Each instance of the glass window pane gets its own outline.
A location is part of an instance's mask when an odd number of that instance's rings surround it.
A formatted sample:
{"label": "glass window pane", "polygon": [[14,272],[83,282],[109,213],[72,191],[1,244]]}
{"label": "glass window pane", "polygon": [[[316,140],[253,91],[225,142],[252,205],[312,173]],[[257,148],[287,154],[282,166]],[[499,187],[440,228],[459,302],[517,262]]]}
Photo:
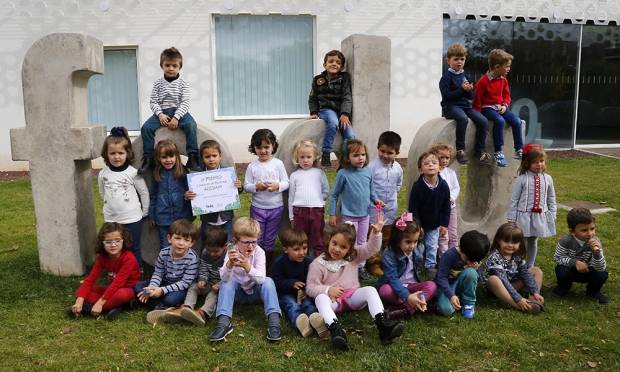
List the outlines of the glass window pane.
{"label": "glass window pane", "polygon": [[313,74],[313,23],[312,16],[284,16],[280,15],[258,16],[244,15],[238,16],[218,15],[214,17],[215,29],[217,92],[218,116],[280,115],[308,113],[307,101]]}
{"label": "glass window pane", "polygon": [[581,75],[579,93],[579,101],[576,144],[591,144],[620,143],[620,96],[618,92],[620,88],[620,29],[616,26],[584,26],[582,40]]}

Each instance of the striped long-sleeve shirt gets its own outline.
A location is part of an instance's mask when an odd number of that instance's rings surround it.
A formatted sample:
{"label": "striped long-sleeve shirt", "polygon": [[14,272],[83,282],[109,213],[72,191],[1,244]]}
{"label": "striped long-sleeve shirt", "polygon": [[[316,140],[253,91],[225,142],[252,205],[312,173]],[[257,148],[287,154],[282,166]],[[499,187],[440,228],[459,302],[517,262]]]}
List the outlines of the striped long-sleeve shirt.
{"label": "striped long-sleeve shirt", "polygon": [[174,260],[172,256],[171,245],[161,250],[156,262],[153,274],[150,281],[149,286],[158,288],[161,284],[165,284],[162,288],[164,294],[175,291],[182,291],[188,289],[196,278],[198,273],[198,258],[194,251],[191,249],[182,257]]}
{"label": "striped long-sleeve shirt", "polygon": [[219,270],[224,265],[225,254],[222,254],[221,256],[213,258],[209,253],[207,248],[204,248],[201,255],[199,271],[198,280],[201,281],[207,282],[210,284],[216,284],[221,280]]}
{"label": "striped long-sleeve shirt", "polygon": [[601,272],[606,270],[606,261],[602,249],[602,243],[601,246],[601,250],[595,253],[590,248],[586,243],[575,238],[573,235],[569,234],[561,238],[558,242],[554,256],[554,261],[559,265],[574,267],[577,260],[584,262],[595,270]]}
{"label": "striped long-sleeve shirt", "polygon": [[189,85],[185,80],[179,77],[171,82],[167,81],[163,76],[154,82],[152,91],[150,97],[150,107],[153,113],[157,116],[163,109],[172,108],[177,108],[174,117],[178,120],[185,115],[189,111],[190,99],[190,90]]}

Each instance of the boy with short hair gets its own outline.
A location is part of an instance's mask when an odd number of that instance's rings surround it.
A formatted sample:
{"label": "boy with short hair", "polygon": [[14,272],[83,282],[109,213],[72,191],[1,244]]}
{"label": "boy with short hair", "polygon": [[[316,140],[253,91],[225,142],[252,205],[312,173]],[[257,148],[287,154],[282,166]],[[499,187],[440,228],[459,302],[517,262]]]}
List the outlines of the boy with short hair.
{"label": "boy with short hair", "polygon": [[509,110],[511,99],[509,85],[508,81],[506,77],[511,68],[513,56],[501,49],[495,49],[490,52],[488,57],[489,69],[476,83],[473,107],[476,111],[480,111],[488,120],[494,123],[493,129],[494,153],[495,159],[498,166],[503,167],[508,166],[502,149],[504,144],[504,137],[503,132],[505,123],[508,123],[512,128],[515,149],[514,158],[520,160],[522,156],[523,138],[520,118]]}
{"label": "boy with short hair", "polygon": [[320,337],[327,336],[328,330],[312,299],[306,295],[305,290],[307,276],[310,264],[313,260],[307,255],[308,247],[308,239],[306,233],[302,230],[290,228],[285,230],[279,235],[284,251],[273,263],[271,275],[277,289],[280,306],[289,319],[292,327],[297,328],[303,337],[308,337],[316,330]]}
{"label": "boy with short hair", "polygon": [[476,127],[475,146],[474,154],[477,159],[482,162],[490,161],[491,157],[485,150],[485,146],[488,124],[487,119],[479,112],[472,108],[472,101],[474,97],[474,86],[469,80],[469,76],[465,73],[464,66],[467,55],[467,49],[461,44],[453,44],[447,50],[447,63],[449,67],[443,74],[439,82],[439,86],[442,97],[441,103],[443,116],[448,119],[456,120],[456,159],[461,164],[465,164],[468,162],[465,150],[465,137],[469,117]]}
{"label": "boy with short hair", "polygon": [[137,283],[134,289],[137,294],[138,300],[154,310],[147,313],[146,321],[154,325],[163,317],[165,313],[183,302],[186,295],[187,290],[193,282],[198,272],[198,257],[191,248],[196,238],[197,230],[194,224],[184,219],[175,220],[170,226],[167,237],[170,245],[161,250],[156,261],[153,274],[149,282],[143,281]]}
{"label": "boy with short hair", "polygon": [[323,66],[325,69],[322,73],[314,77],[308,101],[310,114],[310,118],[314,119],[319,118],[325,122],[326,127],[322,150],[321,166],[328,167],[331,165],[330,156],[335,135],[339,128],[345,142],[354,137],[351,121],[352,109],[352,103],[351,80],[348,72],[342,71],[345,64],[345,57],[339,50],[332,50],[325,55]]}
{"label": "boy with short hair", "polygon": [[[398,206],[398,193],[402,187],[403,171],[399,163],[395,160],[399,153],[400,147],[402,141],[400,135],[392,131],[386,131],[379,136],[377,148],[378,148],[378,158],[370,162],[368,167],[372,175],[373,188],[378,198],[384,202],[383,211],[385,224],[382,231],[383,237],[382,248],[386,247],[390,238],[392,225],[396,217]],[[367,268],[369,273],[375,276],[379,276],[383,275],[383,271],[381,267],[381,254],[380,252],[367,260]],[[370,224],[376,223],[377,211],[374,207],[370,209]]]}
{"label": "boy with short hair", "polygon": [[142,174],[153,167],[154,161],[153,156],[155,133],[160,127],[167,127],[173,130],[179,127],[184,131],[186,138],[187,168],[196,171],[200,170],[198,154],[197,133],[197,124],[189,112],[190,96],[189,84],[178,74],[183,64],[183,56],[174,46],[162,51],[160,58],[160,66],[164,75],[154,82],[150,97],[150,108],[154,114],[142,125],[141,134],[143,142],[143,162],[138,173]]}
{"label": "boy with short hair", "polygon": [[226,254],[223,265],[219,271],[221,277],[216,314],[217,322],[209,338],[212,342],[225,340],[223,339],[234,330],[231,322],[234,303],[238,302],[242,304],[252,304],[262,301],[268,324],[267,339],[271,341],[277,341],[281,339],[280,317],[281,313],[276,290],[273,280],[266,276],[266,260],[264,250],[256,244],[260,233],[260,224],[255,220],[248,217],[240,217],[233,223],[233,241]]}
{"label": "boy with short hair", "polygon": [[[412,213],[418,224],[424,230],[423,245],[418,245],[416,252],[417,259],[424,261],[427,279],[433,280],[437,272],[436,266],[439,236],[447,235],[450,216],[450,192],[448,184],[439,176],[439,161],[437,155],[430,151],[425,151],[418,159],[417,163],[420,176],[413,185],[410,194],[408,211]],[[424,257],[422,257],[420,249],[424,249]]]}
{"label": "boy with short hair", "polygon": [[608,277],[605,258],[603,254],[601,241],[596,237],[595,219],[587,208],[574,208],[567,213],[567,222],[570,234],[564,236],[558,242],[554,256],[556,264],[555,271],[558,285],[553,289],[553,293],[564,298],[569,292],[573,282],[586,283],[586,296],[596,299],[599,304],[609,304],[609,298],[600,291]]}
{"label": "boy with short hair", "polygon": [[439,313],[446,316],[451,316],[456,310],[462,310],[462,315],[467,319],[471,319],[475,316],[476,290],[478,279],[478,268],[481,262],[488,253],[490,248],[490,242],[487,236],[475,230],[464,233],[460,240],[459,247],[450,248],[443,256],[439,264],[439,270],[435,279],[438,289],[437,304]]}
{"label": "boy with short hair", "polygon": [[[182,308],[180,309],[179,316],[183,319],[195,325],[205,325],[206,321],[212,317],[217,304],[220,279],[219,269],[223,266],[228,238],[227,232],[223,226],[211,226],[206,232],[203,238],[203,250],[201,255],[198,278],[189,288]],[[198,296],[206,295],[203,306],[198,309],[194,309],[196,305]]]}

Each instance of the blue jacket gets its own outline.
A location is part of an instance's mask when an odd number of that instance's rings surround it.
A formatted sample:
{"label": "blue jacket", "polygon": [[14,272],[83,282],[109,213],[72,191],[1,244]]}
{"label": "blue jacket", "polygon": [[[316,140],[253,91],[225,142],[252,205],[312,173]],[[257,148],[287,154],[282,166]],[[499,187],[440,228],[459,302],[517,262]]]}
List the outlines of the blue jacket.
{"label": "blue jacket", "polygon": [[[406,301],[410,293],[400,280],[400,278],[405,272],[408,261],[407,257],[401,252],[396,253],[395,251],[388,247],[384,252],[382,258],[382,266],[384,273],[379,279],[377,283],[378,288],[385,284],[389,284],[398,297],[405,301]],[[420,282],[417,270],[417,265],[415,261],[415,251],[413,254],[413,273],[416,281]]]}
{"label": "blue jacket", "polygon": [[149,217],[154,220],[158,226],[168,226],[178,219],[193,219],[193,217],[190,203],[184,199],[184,193],[188,190],[187,179],[184,175],[181,179],[176,179],[174,175],[174,170],[168,170],[162,169],[160,173],[161,178],[160,182],[153,181],[150,192],[150,200]]}
{"label": "blue jacket", "polygon": [[275,260],[271,268],[271,276],[277,289],[278,295],[283,295],[287,294],[294,295],[298,292],[294,287],[294,283],[298,281],[306,283],[309,267],[313,259],[308,256],[306,256],[302,262],[291,261],[285,253],[283,253]]}

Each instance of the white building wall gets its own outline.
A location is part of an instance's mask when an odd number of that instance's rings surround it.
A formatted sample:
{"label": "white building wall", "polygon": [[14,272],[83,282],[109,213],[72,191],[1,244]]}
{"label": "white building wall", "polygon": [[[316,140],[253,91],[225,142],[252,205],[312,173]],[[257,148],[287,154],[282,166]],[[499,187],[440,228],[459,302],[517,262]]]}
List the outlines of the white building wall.
{"label": "white building wall", "polygon": [[472,14],[485,19],[495,15],[507,20],[518,16],[531,17],[533,21],[545,16],[552,22],[560,22],[566,18],[582,22],[591,19],[599,23],[620,22],[620,5],[617,1],[557,0],[508,1],[430,0],[375,1],[367,0],[260,0],[256,1],[222,0],[113,0],[42,0],[38,1],[0,0],[0,115],[3,119],[0,125],[0,170],[27,170],[28,163],[11,161],[9,128],[25,126],[21,85],[21,64],[25,54],[33,42],[47,34],[57,32],[83,32],[98,38],[107,46],[137,46],[139,91],[141,122],[149,116],[148,97],[153,81],[160,76],[159,55],[162,49],[174,45],[184,54],[183,77],[192,84],[192,99],[191,112],[199,124],[209,127],[226,139],[236,162],[248,162],[253,157],[246,151],[251,133],[258,128],[269,127],[278,135],[295,119],[227,120],[213,120],[212,50],[211,27],[212,14],[312,14],[316,20],[315,73],[322,71],[322,59],[325,52],[340,47],[341,40],[354,33],[388,36],[392,41],[391,129],[401,134],[404,145],[400,153],[405,155],[418,128],[426,121],[440,115],[440,97],[437,85],[442,69],[442,15],[446,13],[457,19]]}

